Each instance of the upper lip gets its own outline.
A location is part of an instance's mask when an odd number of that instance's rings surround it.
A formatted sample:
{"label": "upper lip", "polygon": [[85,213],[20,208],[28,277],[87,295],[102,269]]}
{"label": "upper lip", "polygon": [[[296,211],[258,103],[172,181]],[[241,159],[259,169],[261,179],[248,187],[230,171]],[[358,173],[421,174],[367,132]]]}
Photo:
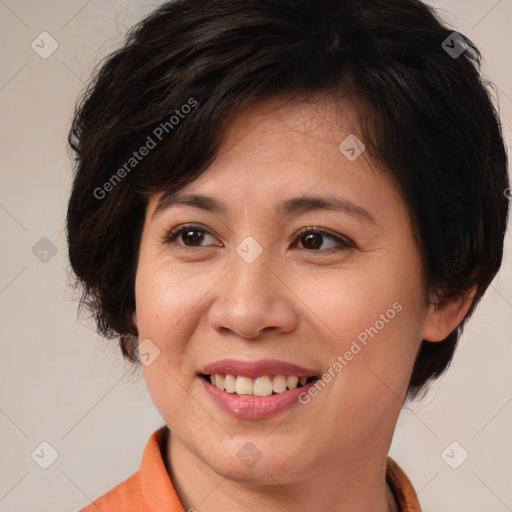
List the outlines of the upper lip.
{"label": "upper lip", "polygon": [[222,359],[205,365],[199,373],[208,375],[217,374],[229,374],[239,376],[256,377],[266,375],[272,376],[277,375],[308,377],[317,376],[316,372],[298,365],[282,361],[271,359],[262,359],[253,361],[238,359]]}

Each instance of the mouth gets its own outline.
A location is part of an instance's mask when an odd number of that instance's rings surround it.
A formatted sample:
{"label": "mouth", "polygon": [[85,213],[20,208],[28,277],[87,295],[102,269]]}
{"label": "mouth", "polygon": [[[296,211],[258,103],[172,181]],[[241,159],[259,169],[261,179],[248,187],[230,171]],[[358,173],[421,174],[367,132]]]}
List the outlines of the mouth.
{"label": "mouth", "polygon": [[282,394],[297,389],[304,387],[318,380],[319,376],[308,376],[286,375],[281,374],[273,375],[261,375],[254,377],[230,374],[215,373],[213,374],[199,374],[199,376],[214,387],[231,395],[261,397],[265,397]]}
{"label": "mouth", "polygon": [[198,370],[197,376],[202,383],[207,396],[225,412],[241,420],[256,420],[274,417],[299,404],[299,396],[304,393],[319,380],[321,373],[317,370],[310,369],[284,361],[274,359],[244,360],[236,358],[228,358],[209,363]]}

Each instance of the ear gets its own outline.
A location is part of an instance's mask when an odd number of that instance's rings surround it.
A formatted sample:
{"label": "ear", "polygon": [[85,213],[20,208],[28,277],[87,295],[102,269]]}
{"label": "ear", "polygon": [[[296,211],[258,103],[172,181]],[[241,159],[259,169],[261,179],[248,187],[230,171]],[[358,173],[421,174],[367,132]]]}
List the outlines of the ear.
{"label": "ear", "polygon": [[462,297],[442,299],[439,303],[429,305],[427,317],[422,330],[422,339],[433,342],[443,341],[462,321],[473,301],[476,291],[476,285]]}
{"label": "ear", "polygon": [[136,328],[138,329],[137,313],[136,310],[132,313],[132,321]]}

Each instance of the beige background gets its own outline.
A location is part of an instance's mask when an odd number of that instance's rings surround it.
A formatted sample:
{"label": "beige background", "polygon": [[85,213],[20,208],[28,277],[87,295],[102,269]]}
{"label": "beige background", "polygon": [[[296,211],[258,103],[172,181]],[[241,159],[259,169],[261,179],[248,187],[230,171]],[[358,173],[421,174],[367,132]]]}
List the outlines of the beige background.
{"label": "beige background", "polygon": [[[2,338],[0,414],[0,512],[40,511],[59,512],[78,510],[138,469],[142,450],[150,434],[163,423],[147,394],[142,378],[131,374],[114,343],[99,339],[90,320],[76,320],[76,305],[68,285],[64,220],[71,175],[66,139],[75,99],[98,59],[119,45],[126,29],[158,3],[102,0],[40,1],[0,0],[2,47],[0,71],[1,166],[0,217],[3,244],[0,277],[0,309],[2,313]],[[450,372],[435,385],[423,401],[410,405],[400,417],[391,452],[413,482],[425,512],[512,511],[512,264],[512,238],[508,235],[504,265],[466,331]],[[439,0],[430,2],[441,9],[446,20],[473,39],[484,55],[484,72],[499,88],[500,107],[508,145],[511,140],[512,103],[511,36],[512,0]],[[55,52],[44,60],[30,46],[42,32],[49,32],[59,45]],[[35,463],[50,459],[51,449],[43,444],[44,457],[39,457],[43,440],[49,443],[59,456],[47,470]],[[456,470],[444,461],[458,462],[466,450],[470,457]],[[46,38],[45,51],[52,47]]]}

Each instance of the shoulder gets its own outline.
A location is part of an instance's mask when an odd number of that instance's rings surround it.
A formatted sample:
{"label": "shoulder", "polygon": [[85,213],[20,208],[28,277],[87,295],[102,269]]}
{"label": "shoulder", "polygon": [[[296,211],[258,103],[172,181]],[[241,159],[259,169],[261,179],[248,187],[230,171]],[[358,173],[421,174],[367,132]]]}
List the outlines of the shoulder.
{"label": "shoulder", "polygon": [[80,512],[97,512],[100,510],[107,512],[140,512],[141,507],[146,507],[141,490],[140,479],[140,471],[137,472],[95,500],[91,504],[80,510]]}
{"label": "shoulder", "polygon": [[179,512],[183,510],[182,506],[166,468],[164,460],[165,448],[169,432],[166,425],[153,433],[145,446],[140,467],[138,471],[112,489],[95,500],[91,504],[80,510],[81,512],[137,512],[153,510],[157,511],[166,510]]}

